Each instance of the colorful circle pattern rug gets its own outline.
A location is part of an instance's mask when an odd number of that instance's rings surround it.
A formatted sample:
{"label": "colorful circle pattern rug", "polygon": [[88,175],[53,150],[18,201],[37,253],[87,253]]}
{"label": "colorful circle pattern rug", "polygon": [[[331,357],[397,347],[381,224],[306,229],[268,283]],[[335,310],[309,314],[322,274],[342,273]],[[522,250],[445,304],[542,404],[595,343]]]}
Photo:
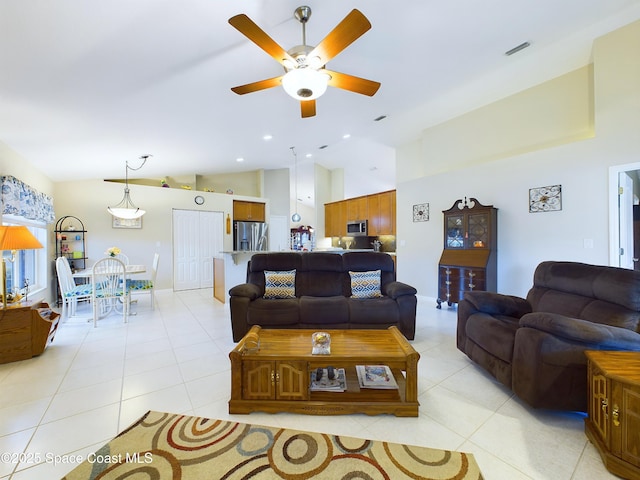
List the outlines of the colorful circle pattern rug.
{"label": "colorful circle pattern rug", "polygon": [[150,411],[68,474],[63,480],[167,479],[178,480],[223,479],[235,480],[246,479],[266,480],[275,479],[298,480],[316,479],[339,480],[446,480],[482,480],[482,475],[473,456],[465,453],[333,435],[254,425],[229,421]]}

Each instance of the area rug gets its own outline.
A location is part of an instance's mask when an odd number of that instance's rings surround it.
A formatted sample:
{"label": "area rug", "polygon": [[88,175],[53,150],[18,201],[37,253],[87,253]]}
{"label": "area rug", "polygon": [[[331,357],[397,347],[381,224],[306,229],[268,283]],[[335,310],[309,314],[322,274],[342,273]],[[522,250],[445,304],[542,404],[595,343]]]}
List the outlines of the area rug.
{"label": "area rug", "polygon": [[333,435],[254,425],[235,422],[150,411],[68,474],[63,480],[123,479],[127,478],[187,480],[216,479],[285,479],[296,480],[319,479],[334,480],[359,479],[364,480],[435,479],[478,480],[483,478],[472,454]]}

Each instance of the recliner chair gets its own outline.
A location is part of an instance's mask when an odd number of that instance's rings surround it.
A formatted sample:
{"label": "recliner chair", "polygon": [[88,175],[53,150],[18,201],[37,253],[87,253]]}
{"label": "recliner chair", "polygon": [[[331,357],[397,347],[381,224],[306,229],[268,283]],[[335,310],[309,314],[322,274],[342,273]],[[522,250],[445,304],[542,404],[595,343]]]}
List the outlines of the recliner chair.
{"label": "recliner chair", "polygon": [[584,350],[640,350],[640,272],[614,267],[590,265],[581,263],[547,261],[538,265],[534,274],[534,283],[526,299],[489,292],[468,292],[458,306],[457,348],[485,369],[532,407],[562,410],[587,411],[587,363]]}

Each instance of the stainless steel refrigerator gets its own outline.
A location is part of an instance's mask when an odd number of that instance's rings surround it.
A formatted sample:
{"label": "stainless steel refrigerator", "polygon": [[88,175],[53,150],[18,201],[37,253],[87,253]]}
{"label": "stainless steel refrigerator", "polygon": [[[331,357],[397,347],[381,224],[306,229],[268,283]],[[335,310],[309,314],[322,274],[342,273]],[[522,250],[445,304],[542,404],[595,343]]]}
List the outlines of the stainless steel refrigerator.
{"label": "stainless steel refrigerator", "polygon": [[234,250],[239,251],[268,251],[268,243],[267,230],[268,224],[263,222],[248,222],[234,221]]}

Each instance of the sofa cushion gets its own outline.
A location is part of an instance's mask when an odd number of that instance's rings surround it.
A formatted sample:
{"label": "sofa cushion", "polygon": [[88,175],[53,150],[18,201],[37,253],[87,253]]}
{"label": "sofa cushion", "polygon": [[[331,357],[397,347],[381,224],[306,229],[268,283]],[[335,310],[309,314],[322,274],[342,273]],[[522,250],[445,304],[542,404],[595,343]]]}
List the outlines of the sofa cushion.
{"label": "sofa cushion", "polygon": [[274,327],[290,325],[296,325],[299,321],[299,302],[298,298],[273,300],[259,298],[249,303],[247,314],[247,324],[252,325],[270,326]]}
{"label": "sofa cushion", "polygon": [[373,271],[357,272],[349,271],[351,280],[351,287],[352,297],[357,298],[374,298],[381,297],[380,276],[380,270]]}
{"label": "sofa cushion", "polygon": [[322,297],[327,297],[343,295],[342,284],[343,273],[341,256],[337,254],[319,252],[302,255],[302,265],[296,280],[296,295],[299,297],[305,296]]}
{"label": "sofa cushion", "polygon": [[265,291],[263,297],[266,299],[278,299],[295,298],[295,287],[296,269],[285,271],[264,271],[265,279]]}
{"label": "sofa cushion", "polygon": [[467,338],[487,352],[509,364],[512,362],[515,335],[519,325],[517,318],[498,316],[494,316],[483,313],[476,313],[471,315],[467,321],[466,328],[466,334]]}
{"label": "sofa cushion", "polygon": [[357,325],[386,325],[397,324],[399,321],[399,310],[396,302],[388,297],[381,297],[377,298],[348,298],[350,321],[354,328],[358,328]]}
{"label": "sofa cushion", "polygon": [[345,323],[349,321],[349,309],[347,299],[342,296],[321,297],[303,296],[299,300],[300,312],[300,320],[302,324],[320,324],[333,325],[341,323]]}

